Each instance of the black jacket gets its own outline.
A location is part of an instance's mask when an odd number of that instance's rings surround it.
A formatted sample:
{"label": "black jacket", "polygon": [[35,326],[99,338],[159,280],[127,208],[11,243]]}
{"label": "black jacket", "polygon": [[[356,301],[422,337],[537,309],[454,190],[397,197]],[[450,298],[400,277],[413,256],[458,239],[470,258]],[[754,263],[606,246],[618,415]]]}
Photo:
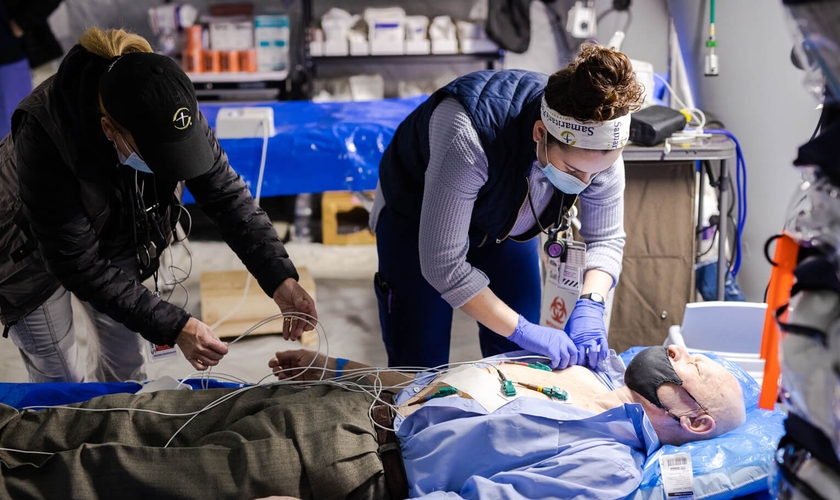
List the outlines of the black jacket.
{"label": "black jacket", "polygon": [[486,26],[488,37],[499,45],[502,49],[518,53],[523,53],[528,49],[530,42],[530,6],[531,0],[489,0],[488,15]]}
{"label": "black jacket", "polygon": [[[99,122],[97,80],[109,62],[77,46],[69,52],[56,75],[34,90],[13,115],[14,155],[10,155],[9,137],[0,146],[0,180],[14,180],[16,167],[19,191],[8,185],[0,185],[0,317],[6,325],[28,314],[54,291],[59,283],[83,300],[157,344],[172,344],[189,317],[187,312],[155,296],[108,261],[114,258],[136,255],[136,234],[151,234],[160,252],[171,239],[172,215],[180,187],[119,164],[113,144],[105,138]],[[299,278],[267,215],[256,204],[241,177],[235,173],[202,114],[199,121],[215,154],[215,163],[207,173],[185,182],[199,205],[214,222],[229,246],[233,249],[269,296],[286,278]],[[147,208],[157,203],[160,223],[150,233],[136,228],[138,190],[134,182],[144,185],[143,196]]]}
{"label": "black jacket", "polygon": [[[5,14],[0,13],[0,39],[0,65],[20,60],[25,55],[32,69],[62,56],[63,50],[53,34],[48,22],[49,15],[60,5],[61,0],[0,0],[0,11],[6,10]],[[20,39],[12,38],[8,24],[9,19],[13,19],[21,28],[24,36]],[[20,52],[17,56],[12,52],[13,48]]]}

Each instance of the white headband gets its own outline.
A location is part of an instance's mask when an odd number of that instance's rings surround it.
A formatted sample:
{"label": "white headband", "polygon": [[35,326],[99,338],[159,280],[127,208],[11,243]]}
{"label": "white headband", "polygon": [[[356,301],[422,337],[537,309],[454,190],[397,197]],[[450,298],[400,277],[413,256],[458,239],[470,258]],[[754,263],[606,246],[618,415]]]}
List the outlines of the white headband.
{"label": "white headband", "polygon": [[619,149],[625,146],[629,139],[630,113],[618,118],[598,124],[580,122],[573,118],[562,115],[549,107],[544,96],[541,102],[541,118],[550,134],[561,142],[578,148],[594,150],[612,150]]}

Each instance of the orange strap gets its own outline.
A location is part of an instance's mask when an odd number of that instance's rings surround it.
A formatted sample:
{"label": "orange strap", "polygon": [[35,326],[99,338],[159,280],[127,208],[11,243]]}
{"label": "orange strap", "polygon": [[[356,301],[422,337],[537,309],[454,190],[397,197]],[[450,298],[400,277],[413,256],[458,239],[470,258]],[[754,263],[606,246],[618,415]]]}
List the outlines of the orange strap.
{"label": "orange strap", "polygon": [[[790,298],[790,291],[794,281],[793,272],[797,264],[799,245],[788,236],[783,234],[777,241],[774,256],[775,265],[772,269],[767,298],[767,309],[765,317],[761,350],[761,356],[765,361],[763,384],[759,404],[760,408],[771,410],[775,407],[778,395],[778,386],[780,373],[779,352],[779,343],[781,339],[781,334],[776,319],[775,314],[778,309],[788,303]],[[786,310],[781,319],[785,322],[787,315]]]}

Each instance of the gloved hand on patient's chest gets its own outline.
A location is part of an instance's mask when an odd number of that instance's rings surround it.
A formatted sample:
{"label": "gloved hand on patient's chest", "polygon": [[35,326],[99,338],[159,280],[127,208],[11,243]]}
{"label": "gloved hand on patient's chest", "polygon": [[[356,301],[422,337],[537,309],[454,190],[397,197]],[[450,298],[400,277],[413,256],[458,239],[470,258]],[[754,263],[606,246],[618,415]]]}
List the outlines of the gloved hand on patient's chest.
{"label": "gloved hand on patient's chest", "polygon": [[578,348],[564,331],[531,323],[520,315],[514,333],[507,338],[526,350],[549,357],[551,369],[562,369],[578,363]]}
{"label": "gloved hand on patient's chest", "polygon": [[594,369],[600,360],[606,359],[608,349],[607,334],[604,319],[605,305],[586,299],[579,299],[576,304],[565,326],[565,330],[578,349],[577,363]]}

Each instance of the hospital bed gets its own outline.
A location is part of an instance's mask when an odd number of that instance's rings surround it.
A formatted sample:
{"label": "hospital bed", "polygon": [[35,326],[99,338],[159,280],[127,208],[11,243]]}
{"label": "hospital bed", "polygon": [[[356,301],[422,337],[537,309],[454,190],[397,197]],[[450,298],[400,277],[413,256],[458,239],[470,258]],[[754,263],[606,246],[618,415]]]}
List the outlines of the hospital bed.
{"label": "hospital bed", "polygon": [[[767,411],[756,408],[761,387],[739,366],[711,352],[710,357],[715,358],[735,374],[742,386],[747,410],[747,419],[744,425],[726,435],[707,441],[692,443],[678,447],[666,445],[649,458],[643,468],[643,478],[641,486],[631,498],[635,500],[664,499],[661,473],[659,467],[659,456],[682,452],[690,452],[696,500],[719,500],[737,498],[768,499],[768,481],[778,441],[783,433],[783,413],[779,411]],[[115,393],[134,393],[143,388],[141,384],[133,382],[117,383],[0,383],[0,402],[15,407],[58,405],[84,401],[100,395]],[[226,387],[240,387],[240,384],[202,379],[185,381],[194,389]],[[632,348],[620,356],[627,364],[641,348]]]}

